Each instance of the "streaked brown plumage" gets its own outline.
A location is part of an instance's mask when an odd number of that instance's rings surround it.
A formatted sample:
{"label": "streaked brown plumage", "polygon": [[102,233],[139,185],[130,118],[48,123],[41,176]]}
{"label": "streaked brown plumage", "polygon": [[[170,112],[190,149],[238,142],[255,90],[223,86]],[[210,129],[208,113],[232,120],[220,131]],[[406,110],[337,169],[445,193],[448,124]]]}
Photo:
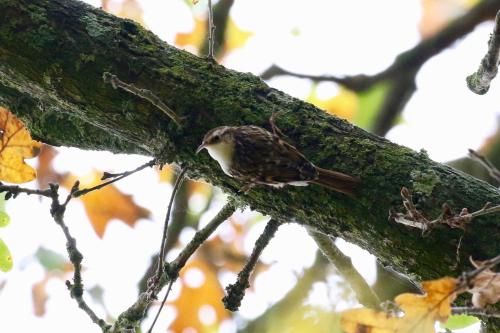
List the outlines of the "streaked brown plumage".
{"label": "streaked brown plumage", "polygon": [[305,186],[312,182],[353,197],[353,190],[359,180],[354,177],[338,172],[319,168],[312,163],[293,146],[281,139],[279,131],[271,120],[274,134],[258,126],[223,126],[212,129],[205,136],[197,152],[205,148],[214,159],[218,161],[224,172],[230,176],[242,181],[248,184],[241,190],[246,191],[256,184],[262,184],[277,187],[281,187],[287,184],[297,186]]}

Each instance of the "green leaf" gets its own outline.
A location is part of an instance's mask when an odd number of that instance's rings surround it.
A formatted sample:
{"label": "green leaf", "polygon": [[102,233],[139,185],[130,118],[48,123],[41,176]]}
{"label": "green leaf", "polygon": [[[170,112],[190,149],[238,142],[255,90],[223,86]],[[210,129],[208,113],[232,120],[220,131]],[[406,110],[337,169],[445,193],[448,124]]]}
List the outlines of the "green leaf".
{"label": "green leaf", "polygon": [[439,325],[443,328],[446,328],[451,330],[460,329],[470,326],[480,321],[479,320],[479,319],[475,317],[467,315],[452,315],[445,324],[443,324]]}
{"label": "green leaf", "polygon": [[4,227],[8,225],[10,222],[10,218],[9,216],[6,212],[0,211],[0,227]]}
{"label": "green leaf", "polygon": [[13,266],[13,262],[12,257],[10,251],[7,246],[1,238],[0,240],[0,270],[4,272],[11,270]]}
{"label": "green leaf", "polygon": [[35,254],[35,256],[43,267],[48,271],[55,270],[59,270],[64,271],[68,261],[64,256],[58,253],[43,247],[39,247]]}
{"label": "green leaf", "polygon": [[365,91],[358,93],[359,103],[359,108],[354,119],[354,123],[358,126],[368,130],[372,127],[377,115],[389,89],[390,85],[386,82],[382,82],[377,84],[371,88]]}

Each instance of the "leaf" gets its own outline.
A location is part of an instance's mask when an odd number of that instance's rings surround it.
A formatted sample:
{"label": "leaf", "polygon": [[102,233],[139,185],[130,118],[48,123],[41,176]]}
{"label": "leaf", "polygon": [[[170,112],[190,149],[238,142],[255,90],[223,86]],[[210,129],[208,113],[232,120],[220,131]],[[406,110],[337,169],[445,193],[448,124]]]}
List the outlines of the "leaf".
{"label": "leaf", "polygon": [[404,316],[397,316],[391,313],[379,312],[369,309],[364,308],[344,311],[341,315],[341,324],[344,330],[348,333],[366,332],[375,333],[435,333],[435,321],[445,322],[451,314],[451,302],[455,299],[456,295],[455,290],[457,286],[457,279],[446,277],[438,280],[422,282],[422,286],[426,294],[422,295],[407,293],[398,295],[395,299],[395,303],[403,310]]}
{"label": "leaf", "polygon": [[0,211],[0,227],[4,227],[10,224],[10,218],[8,214],[6,212]]}
{"label": "leaf", "polygon": [[322,99],[318,97],[317,92],[317,87],[318,86],[314,85],[310,94],[306,101],[309,102],[331,114],[333,114],[348,120],[352,120],[358,109],[358,99],[357,94],[347,89],[341,88],[339,93],[336,95],[327,99]]}
{"label": "leaf", "polygon": [[[132,228],[140,218],[147,218],[151,215],[148,210],[136,204],[133,200],[131,195],[124,194],[113,185],[108,185],[98,190],[90,192],[80,197],[82,201],[88,217],[97,235],[102,238],[109,222],[114,219],[119,219]],[[95,171],[90,174],[80,179],[80,188],[89,188],[102,183],[100,172]],[[76,180],[76,176],[67,176],[63,183],[66,188],[71,188]]]}
{"label": "leaf", "polygon": [[13,266],[13,262],[12,257],[10,251],[7,246],[1,238],[0,240],[0,270],[4,272],[11,270]]}
{"label": "leaf", "polygon": [[374,122],[389,89],[390,85],[385,82],[383,82],[374,86],[369,89],[358,94],[359,102],[359,109],[355,116],[353,120],[356,125],[365,129],[369,129],[373,126]]}
{"label": "leaf", "polygon": [[182,48],[187,46],[191,46],[198,50],[204,42],[206,35],[207,26],[207,22],[205,18],[201,18],[197,16],[193,16],[194,23],[194,27],[192,31],[185,33],[177,33],[175,39],[175,45]]}
{"label": "leaf", "polygon": [[[488,268],[481,272],[473,279],[472,283],[472,287],[467,290],[472,294],[472,302],[474,306],[479,308],[483,308],[490,304],[494,304],[500,301],[500,273],[494,272]],[[473,265],[477,268],[481,268],[484,262],[478,261],[474,261],[470,259]]]}
{"label": "leaf", "polygon": [[51,146],[44,144],[38,157],[37,176],[37,182],[39,188],[44,189],[48,187],[49,183],[59,183],[63,176],[55,171],[53,167],[53,161],[59,152]]}
{"label": "leaf", "polygon": [[44,268],[46,271],[50,271],[57,270],[64,272],[72,271],[73,267],[66,257],[56,252],[49,249],[43,247],[39,247],[35,253],[35,256],[39,262]]}
{"label": "leaf", "polygon": [[226,36],[225,40],[224,45],[225,52],[230,52],[245,46],[249,38],[255,34],[252,32],[242,30],[234,21],[230,16],[228,19],[225,36]]}
{"label": "leaf", "polygon": [[176,332],[182,332],[189,327],[199,332],[216,332],[219,323],[230,316],[224,308],[221,300],[224,295],[216,274],[204,261],[195,258],[189,262],[181,272],[179,281],[182,281],[182,287],[179,297],[170,303],[177,308],[177,316],[171,325],[170,330]]}
{"label": "leaf", "polygon": [[171,165],[166,165],[168,164],[161,166],[161,169],[156,166],[155,165],[155,169],[157,172],[159,177],[159,181],[161,182],[170,183],[172,182],[173,174],[174,176],[174,171]]}
{"label": "leaf", "polygon": [[461,329],[472,325],[480,321],[479,319],[473,316],[465,315],[451,315],[446,322],[446,323],[440,325],[442,329],[443,328],[446,328],[450,330]]}
{"label": "leaf", "polygon": [[0,133],[1,137],[0,150],[0,180],[12,183],[24,183],[35,179],[36,173],[34,169],[23,161],[25,159],[35,157],[40,151],[41,143],[33,140],[21,121],[17,118],[5,108],[0,108]]}

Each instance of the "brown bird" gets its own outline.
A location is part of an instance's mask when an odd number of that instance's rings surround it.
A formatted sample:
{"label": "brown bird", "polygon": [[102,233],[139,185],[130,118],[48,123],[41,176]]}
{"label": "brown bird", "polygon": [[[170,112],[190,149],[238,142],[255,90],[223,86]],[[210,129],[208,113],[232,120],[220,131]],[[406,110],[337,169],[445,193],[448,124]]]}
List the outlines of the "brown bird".
{"label": "brown bird", "polygon": [[202,144],[198,147],[196,154],[206,148],[211,157],[216,160],[227,175],[247,183],[240,191],[247,192],[257,184],[262,184],[280,188],[287,184],[295,186],[306,186],[311,182],[345,194],[352,197],[354,188],[359,181],[359,179],[340,172],[324,169],[316,166],[305,157],[293,146],[282,140],[280,136],[281,132],[274,124],[272,116],[270,120],[273,133],[256,126],[222,126],[212,129],[205,135]]}

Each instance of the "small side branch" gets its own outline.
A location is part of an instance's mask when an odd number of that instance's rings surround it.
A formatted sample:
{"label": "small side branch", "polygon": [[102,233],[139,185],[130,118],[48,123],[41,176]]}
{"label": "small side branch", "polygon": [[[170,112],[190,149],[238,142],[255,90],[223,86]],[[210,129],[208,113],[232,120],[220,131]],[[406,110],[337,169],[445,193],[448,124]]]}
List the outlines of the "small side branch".
{"label": "small side branch", "polygon": [[412,201],[412,197],[410,192],[405,186],[401,190],[401,195],[403,199],[403,204],[406,210],[406,213],[398,213],[391,211],[389,213],[389,219],[401,224],[422,230],[423,235],[427,233],[435,226],[439,224],[443,224],[447,225],[451,228],[457,228],[465,230],[466,225],[470,223],[472,219],[480,216],[500,212],[500,205],[493,206],[488,202],[480,210],[470,213],[467,208],[463,208],[459,214],[453,214],[450,207],[445,202],[442,206],[442,213],[438,218],[431,220],[427,219],[421,211],[417,210]]}
{"label": "small side branch", "polygon": [[227,294],[222,300],[225,306],[225,308],[231,311],[237,311],[245,294],[245,290],[250,286],[249,279],[252,272],[263,250],[274,236],[280,224],[277,220],[271,219],[266,226],[263,233],[259,237],[249,258],[242,271],[238,274],[237,281],[233,284],[226,287]]}
{"label": "small side branch", "polygon": [[154,94],[149,90],[137,87],[133,84],[128,84],[122,81],[115,75],[108,72],[103,72],[103,78],[104,82],[111,84],[114,89],[120,88],[130,93],[148,101],[158,108],[164,113],[178,125],[181,126],[182,118],[177,115],[172,109],[162,102],[160,98]]}
{"label": "small side branch", "polygon": [[361,304],[369,308],[380,310],[380,300],[373,290],[354,267],[350,258],[340,251],[340,250],[334,243],[332,239],[328,236],[316,231],[309,230],[309,234],[315,241],[321,251],[330,262],[337,270],[342,277],[348,282],[355,293],[358,300]]}
{"label": "small side branch", "polygon": [[76,246],[76,239],[71,234],[64,221],[64,215],[67,205],[71,199],[73,194],[78,189],[78,183],[75,183],[70,193],[62,205],[59,200],[59,196],[58,192],[59,186],[54,184],[50,184],[50,190],[52,202],[50,212],[56,224],[60,226],[66,238],[66,246],[69,258],[74,267],[73,282],[66,281],[66,285],[70,292],[72,298],[75,299],[78,305],[91,319],[91,320],[101,328],[103,332],[107,332],[110,326],[102,319],[98,317],[95,313],[88,305],[83,298],[84,287],[82,282],[81,271],[81,263],[83,259],[83,256]]}
{"label": "small side branch", "polygon": [[208,0],[208,19],[209,23],[208,36],[208,58],[213,61],[215,60],[214,51],[214,44],[215,40],[214,39],[215,31],[216,27],[214,23],[213,12],[212,1]]}
{"label": "small side branch", "polygon": [[490,84],[497,74],[498,70],[500,51],[500,11],[496,14],[494,30],[490,37],[488,44],[488,51],[481,61],[478,70],[474,73],[466,78],[468,88],[473,92],[480,95],[486,94],[489,90]]}

